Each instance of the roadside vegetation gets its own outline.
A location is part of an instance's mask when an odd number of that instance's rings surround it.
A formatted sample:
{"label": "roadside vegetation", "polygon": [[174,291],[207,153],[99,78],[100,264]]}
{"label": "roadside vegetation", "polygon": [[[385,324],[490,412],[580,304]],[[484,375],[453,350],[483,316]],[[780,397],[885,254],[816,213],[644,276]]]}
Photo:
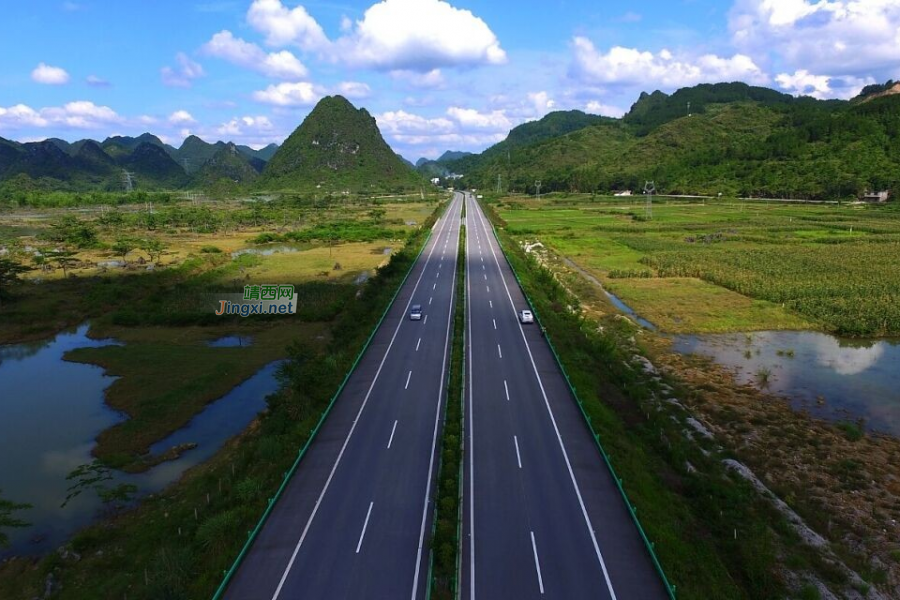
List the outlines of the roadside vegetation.
{"label": "roadside vegetation", "polygon": [[[108,598],[149,599],[210,597],[219,584],[223,570],[230,566],[272,495],[380,316],[415,259],[439,210],[424,218],[372,277],[359,286],[335,284],[336,294],[320,294],[321,281],[299,283],[299,292],[318,325],[298,316],[304,330],[292,338],[287,348],[288,363],[280,370],[281,391],[267,398],[268,409],[209,461],[187,472],[178,482],[160,493],[143,499],[135,508],[86,528],[74,536],[64,550],[39,559],[21,558],[0,565],[0,598],[27,599],[42,595],[48,587],[65,600]],[[143,352],[155,352],[152,336],[167,337],[166,328],[150,330],[136,329],[131,334],[148,345]],[[200,340],[195,329],[185,328],[188,346]],[[287,335],[268,331],[262,324],[255,337]],[[250,348],[215,348],[239,352]],[[324,338],[318,340],[315,327],[319,327]]]}

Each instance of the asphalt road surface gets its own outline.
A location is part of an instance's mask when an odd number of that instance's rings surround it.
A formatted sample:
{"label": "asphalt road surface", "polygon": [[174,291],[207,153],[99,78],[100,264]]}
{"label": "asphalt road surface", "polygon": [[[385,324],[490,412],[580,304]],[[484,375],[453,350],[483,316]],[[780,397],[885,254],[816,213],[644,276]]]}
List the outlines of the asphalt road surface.
{"label": "asphalt road surface", "polygon": [[[368,349],[229,586],[224,597],[232,600],[321,599],[413,599],[425,597],[433,494],[437,464],[436,443],[443,409],[458,248],[462,195],[458,194],[435,227],[431,238]],[[422,321],[410,321],[407,315],[412,304],[423,305]]]}
{"label": "asphalt road surface", "polygon": [[466,195],[467,290],[467,380],[462,581],[462,597],[472,600],[551,598],[569,600],[588,599],[651,600],[669,597],[637,530],[537,324],[520,325],[516,312],[529,307],[477,201]]}

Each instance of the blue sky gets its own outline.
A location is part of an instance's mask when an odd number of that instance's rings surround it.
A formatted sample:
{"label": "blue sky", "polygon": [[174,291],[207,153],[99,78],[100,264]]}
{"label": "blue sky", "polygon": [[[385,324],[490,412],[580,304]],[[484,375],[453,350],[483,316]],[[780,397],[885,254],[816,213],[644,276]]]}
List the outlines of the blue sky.
{"label": "blue sky", "polygon": [[480,0],[407,0],[312,2],[285,0],[36,0],[28,3],[7,3],[0,26],[0,136],[23,141],[57,137],[72,140],[151,131],[176,146],[191,132],[211,142],[220,139],[260,146],[285,139],[323,95],[340,93],[374,114],[388,142],[406,158],[433,157],[450,148],[477,151],[504,138],[510,127],[562,108],[621,117],[642,91],[670,91],[695,83],[739,80],[788,92],[826,98],[850,98],[864,85],[900,77],[900,0],[557,0],[508,2]]}

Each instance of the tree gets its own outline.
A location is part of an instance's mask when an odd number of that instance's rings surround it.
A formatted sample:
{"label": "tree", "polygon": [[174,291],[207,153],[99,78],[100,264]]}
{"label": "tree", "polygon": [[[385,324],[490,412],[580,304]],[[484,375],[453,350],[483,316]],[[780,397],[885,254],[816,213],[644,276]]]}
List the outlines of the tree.
{"label": "tree", "polygon": [[30,270],[30,268],[11,259],[7,258],[0,258],[0,300],[7,297],[10,288],[14,287],[19,280],[19,275]]}
{"label": "tree", "polygon": [[0,496],[0,548],[5,548],[9,546],[9,541],[8,534],[4,532],[4,529],[13,528],[29,527],[30,523],[12,516],[15,511],[31,508],[31,504],[16,503],[5,499]]}
{"label": "tree", "polygon": [[[161,258],[161,255],[167,247],[164,242],[156,238],[142,240],[140,247],[143,250],[149,255],[151,263],[158,263]],[[157,258],[154,260],[154,256]]]}
{"label": "tree", "polygon": [[57,249],[55,250],[51,250],[44,253],[49,260],[64,270],[64,277],[67,277],[68,269],[72,268],[76,261],[75,256],[77,252],[66,249]]}
{"label": "tree", "polygon": [[118,238],[116,242],[113,244],[112,249],[115,254],[121,256],[123,262],[127,263],[126,257],[128,253],[135,249],[135,241],[128,238]]}
{"label": "tree", "polygon": [[372,209],[369,213],[372,219],[375,224],[380,224],[383,220],[386,213],[386,210],[382,208]]}

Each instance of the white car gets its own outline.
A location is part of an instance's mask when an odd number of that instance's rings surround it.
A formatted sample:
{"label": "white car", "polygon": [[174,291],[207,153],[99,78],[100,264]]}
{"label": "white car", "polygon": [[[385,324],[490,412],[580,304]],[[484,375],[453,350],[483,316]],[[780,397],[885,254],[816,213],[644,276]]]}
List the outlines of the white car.
{"label": "white car", "polygon": [[422,319],[422,306],[418,304],[414,304],[416,305],[412,305],[409,315],[410,320],[417,321]]}
{"label": "white car", "polygon": [[519,313],[519,319],[522,324],[529,324],[534,322],[534,317],[531,311],[522,309]]}

